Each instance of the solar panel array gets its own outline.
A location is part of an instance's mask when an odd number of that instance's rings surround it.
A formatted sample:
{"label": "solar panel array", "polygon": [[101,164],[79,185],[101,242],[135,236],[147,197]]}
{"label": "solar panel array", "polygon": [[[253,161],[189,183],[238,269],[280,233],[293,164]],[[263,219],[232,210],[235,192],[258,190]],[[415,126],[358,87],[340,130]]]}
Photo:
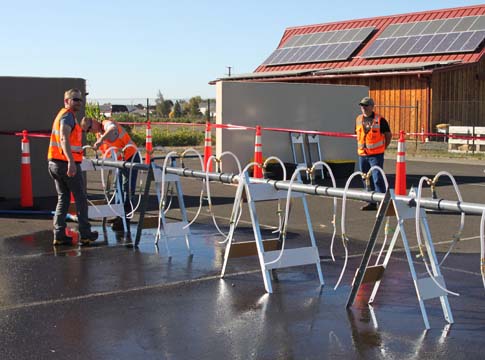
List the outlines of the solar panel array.
{"label": "solar panel array", "polygon": [[318,62],[346,60],[359,48],[362,43],[373,31],[374,27],[361,28],[322,32],[300,35],[294,35],[286,41],[282,47],[276,50],[264,61],[263,65],[277,65]]}
{"label": "solar panel array", "polygon": [[396,24],[388,26],[363,54],[364,58],[388,57],[399,56],[432,54],[449,53],[472,52],[476,50],[481,44],[485,38],[485,16],[470,16],[464,17],[408,23]]}

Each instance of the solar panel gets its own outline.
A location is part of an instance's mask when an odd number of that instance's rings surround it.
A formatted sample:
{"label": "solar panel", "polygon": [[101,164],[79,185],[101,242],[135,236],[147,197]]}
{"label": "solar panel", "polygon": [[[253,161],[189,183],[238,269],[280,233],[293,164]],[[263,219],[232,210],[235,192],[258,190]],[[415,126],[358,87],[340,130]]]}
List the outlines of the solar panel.
{"label": "solar panel", "polygon": [[357,35],[359,33],[359,29],[352,29],[348,31],[347,31],[341,39],[340,41],[342,42],[359,41],[354,39]]}
{"label": "solar panel", "polygon": [[453,30],[455,32],[468,31],[473,24],[477,19],[479,17],[474,16],[472,17],[468,17],[462,18],[462,19]]}
{"label": "solar panel", "polygon": [[409,36],[420,35],[424,29],[428,24],[428,22],[417,22],[419,23],[414,23],[414,24],[413,28],[409,31],[407,35]]}
{"label": "solar panel", "polygon": [[411,29],[414,25],[414,23],[403,23],[405,24],[401,24],[401,25],[395,32],[392,37],[394,38],[395,37],[405,36]]}
{"label": "solar panel", "polygon": [[433,35],[426,45],[418,52],[423,53],[429,53],[434,51],[434,50],[443,39],[445,38],[446,34],[435,34],[437,35]]}
{"label": "solar panel", "polygon": [[412,37],[408,37],[402,46],[398,51],[398,54],[401,55],[407,54],[411,48],[413,48],[420,38],[419,36],[410,36]]}
{"label": "solar panel", "polygon": [[485,30],[485,16],[482,16],[477,19],[477,20],[470,28],[470,30],[474,31],[477,30]]}
{"label": "solar panel", "polygon": [[384,39],[384,40],[380,46],[379,47],[374,53],[374,56],[382,56],[392,44],[394,40],[395,39]]}
{"label": "solar panel", "polygon": [[345,60],[349,58],[357,49],[360,45],[361,43],[360,41],[358,42],[354,42],[348,43],[346,47],[342,49],[341,53],[338,55],[338,59],[341,60]]}
{"label": "solar panel", "polygon": [[453,42],[447,50],[453,52],[459,52],[460,50],[463,46],[470,38],[472,34],[471,32],[464,32],[460,33],[456,40]]}
{"label": "solar panel", "polygon": [[359,48],[364,40],[374,31],[374,27],[339,30],[307,34],[295,35],[286,40],[282,47],[277,49],[264,61],[263,65],[277,65],[301,63],[346,60]]}
{"label": "solar panel", "polygon": [[406,37],[400,37],[402,38],[398,38],[394,39],[394,41],[387,49],[383,54],[384,55],[390,54],[397,53],[404,43],[408,38]]}
{"label": "solar panel", "polygon": [[485,31],[475,31],[477,32],[473,32],[469,39],[463,46],[460,50],[463,51],[472,51],[478,47],[483,41],[485,37]]}
{"label": "solar panel", "polygon": [[440,32],[444,33],[448,33],[453,31],[457,24],[460,20],[459,18],[452,18],[454,19],[450,19],[446,20],[446,21],[440,29]]}
{"label": "solar panel", "polygon": [[438,53],[446,51],[450,46],[456,39],[459,35],[459,33],[451,33],[447,34],[440,44],[439,43],[435,49],[435,52]]}
{"label": "solar panel", "polygon": [[422,36],[416,36],[412,46],[407,47],[405,52],[400,52],[399,55],[403,55],[420,53],[420,50],[426,46],[429,42],[433,36],[434,35],[426,35]]}
{"label": "solar panel", "polygon": [[421,34],[433,34],[437,33],[438,29],[444,24],[446,20],[437,20],[433,21],[429,21],[428,24],[422,32]]}
{"label": "solar panel", "polygon": [[402,56],[432,54],[466,52],[472,52],[477,50],[481,45],[485,39],[485,15],[480,16],[474,16],[399,24],[393,24],[387,27],[373,43],[368,48],[363,55],[364,58],[368,58]]}
{"label": "solar panel", "polygon": [[283,44],[282,48],[290,47],[294,46],[294,45],[298,39],[298,36],[294,36],[290,38]]}

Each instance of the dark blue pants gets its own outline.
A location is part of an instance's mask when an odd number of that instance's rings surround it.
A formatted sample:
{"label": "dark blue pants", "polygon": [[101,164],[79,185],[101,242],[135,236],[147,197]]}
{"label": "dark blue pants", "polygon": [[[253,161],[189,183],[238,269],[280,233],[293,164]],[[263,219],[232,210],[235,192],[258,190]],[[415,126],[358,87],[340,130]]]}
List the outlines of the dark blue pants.
{"label": "dark blue pants", "polygon": [[[367,156],[359,156],[359,168],[363,173],[367,173],[372,166],[378,166],[383,169],[384,161],[384,153],[380,154]],[[370,181],[370,188],[368,188],[364,180],[364,186],[367,191],[375,191],[381,193],[385,193],[386,191],[385,183],[381,173],[377,170],[372,170],[372,181]]]}
{"label": "dark blue pants", "polygon": [[79,227],[79,231],[82,237],[87,236],[91,231],[91,227],[88,218],[88,210],[87,197],[84,185],[84,179],[80,164],[76,164],[76,175],[73,177],[67,177],[67,171],[68,163],[63,161],[49,161],[48,166],[48,170],[51,177],[54,181],[58,196],[58,200],[53,221],[54,229],[54,235],[55,239],[61,240],[65,238],[66,218],[70,203],[70,194],[72,193],[74,197],[76,205]]}
{"label": "dark blue pants", "polygon": [[[131,175],[131,182],[130,179],[130,169],[124,168],[120,170],[121,179],[122,177],[121,182],[122,196],[124,200],[124,204],[125,212],[127,213],[132,211],[130,203],[130,198],[131,196],[131,201],[135,203],[136,206],[136,202],[133,197],[135,193],[137,182],[137,174],[138,170],[133,169]],[[131,163],[132,161],[135,163],[141,163],[141,159],[137,151],[132,157],[124,162]],[[127,195],[130,194],[130,196]]]}

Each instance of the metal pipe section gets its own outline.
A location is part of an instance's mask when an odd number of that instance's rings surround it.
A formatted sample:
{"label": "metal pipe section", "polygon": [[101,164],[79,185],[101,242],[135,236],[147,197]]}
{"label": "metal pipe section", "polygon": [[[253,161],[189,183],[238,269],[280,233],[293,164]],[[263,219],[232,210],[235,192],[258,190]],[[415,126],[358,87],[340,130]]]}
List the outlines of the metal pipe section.
{"label": "metal pipe section", "polygon": [[[443,199],[421,198],[420,207],[427,209],[445,211],[462,212],[473,215],[481,215],[485,209],[485,204],[465,202],[453,201]],[[317,185],[293,183],[290,190],[311,195],[342,198],[344,193],[344,189]],[[353,189],[346,192],[346,197],[349,199],[367,201],[374,201],[381,202],[386,194]],[[202,179],[206,179],[206,173],[203,171],[184,168],[166,167],[167,173],[182,176]],[[234,174],[226,173],[218,173],[210,172],[208,175],[209,180],[224,183],[232,184],[237,184],[239,180],[239,176]],[[149,165],[145,164],[105,160],[103,166],[108,166],[120,168],[131,168],[148,171]],[[265,179],[250,178],[253,183],[266,183],[271,185],[278,190],[289,190],[291,182]],[[415,202],[414,197],[397,195],[396,199],[407,202],[410,207],[415,207]],[[99,166],[103,165],[103,161],[98,159],[91,159],[94,165]]]}

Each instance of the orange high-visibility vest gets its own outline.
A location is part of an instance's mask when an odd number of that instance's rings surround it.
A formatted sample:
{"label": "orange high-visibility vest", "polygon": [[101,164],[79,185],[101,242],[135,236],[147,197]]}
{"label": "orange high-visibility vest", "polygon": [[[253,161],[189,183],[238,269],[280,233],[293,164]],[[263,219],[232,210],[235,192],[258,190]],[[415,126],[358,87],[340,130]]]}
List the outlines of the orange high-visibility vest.
{"label": "orange high-visibility vest", "polygon": [[357,148],[359,156],[374,155],[381,154],[385,152],[385,136],[381,133],[380,129],[381,121],[381,116],[374,113],[374,118],[372,122],[370,130],[366,134],[363,123],[364,116],[362,115],[357,116],[356,121],[356,129],[358,148]]}
{"label": "orange high-visibility vest", "polygon": [[[110,146],[106,147],[107,148],[100,147],[100,151],[106,151],[106,149],[113,146],[119,149],[118,154],[118,160],[122,160],[121,151],[126,145],[130,144],[135,145],[128,133],[124,130],[122,126],[117,123],[117,122],[109,120],[102,121],[103,125],[108,121],[114,123],[117,128],[118,133],[118,137],[113,141],[107,140],[109,139],[104,139],[104,142]],[[124,152],[124,160],[130,159],[137,151],[136,148],[129,146]]]}
{"label": "orange high-visibility vest", "polygon": [[75,125],[70,134],[69,141],[74,160],[77,163],[81,163],[83,158],[82,139],[82,128],[77,124],[74,113],[71,109],[63,108],[59,112],[54,121],[50,138],[50,142],[48,150],[48,160],[57,160],[68,161],[68,157],[64,154],[61,146],[60,133],[60,121],[63,116],[67,113],[72,113],[74,117],[75,121]]}

